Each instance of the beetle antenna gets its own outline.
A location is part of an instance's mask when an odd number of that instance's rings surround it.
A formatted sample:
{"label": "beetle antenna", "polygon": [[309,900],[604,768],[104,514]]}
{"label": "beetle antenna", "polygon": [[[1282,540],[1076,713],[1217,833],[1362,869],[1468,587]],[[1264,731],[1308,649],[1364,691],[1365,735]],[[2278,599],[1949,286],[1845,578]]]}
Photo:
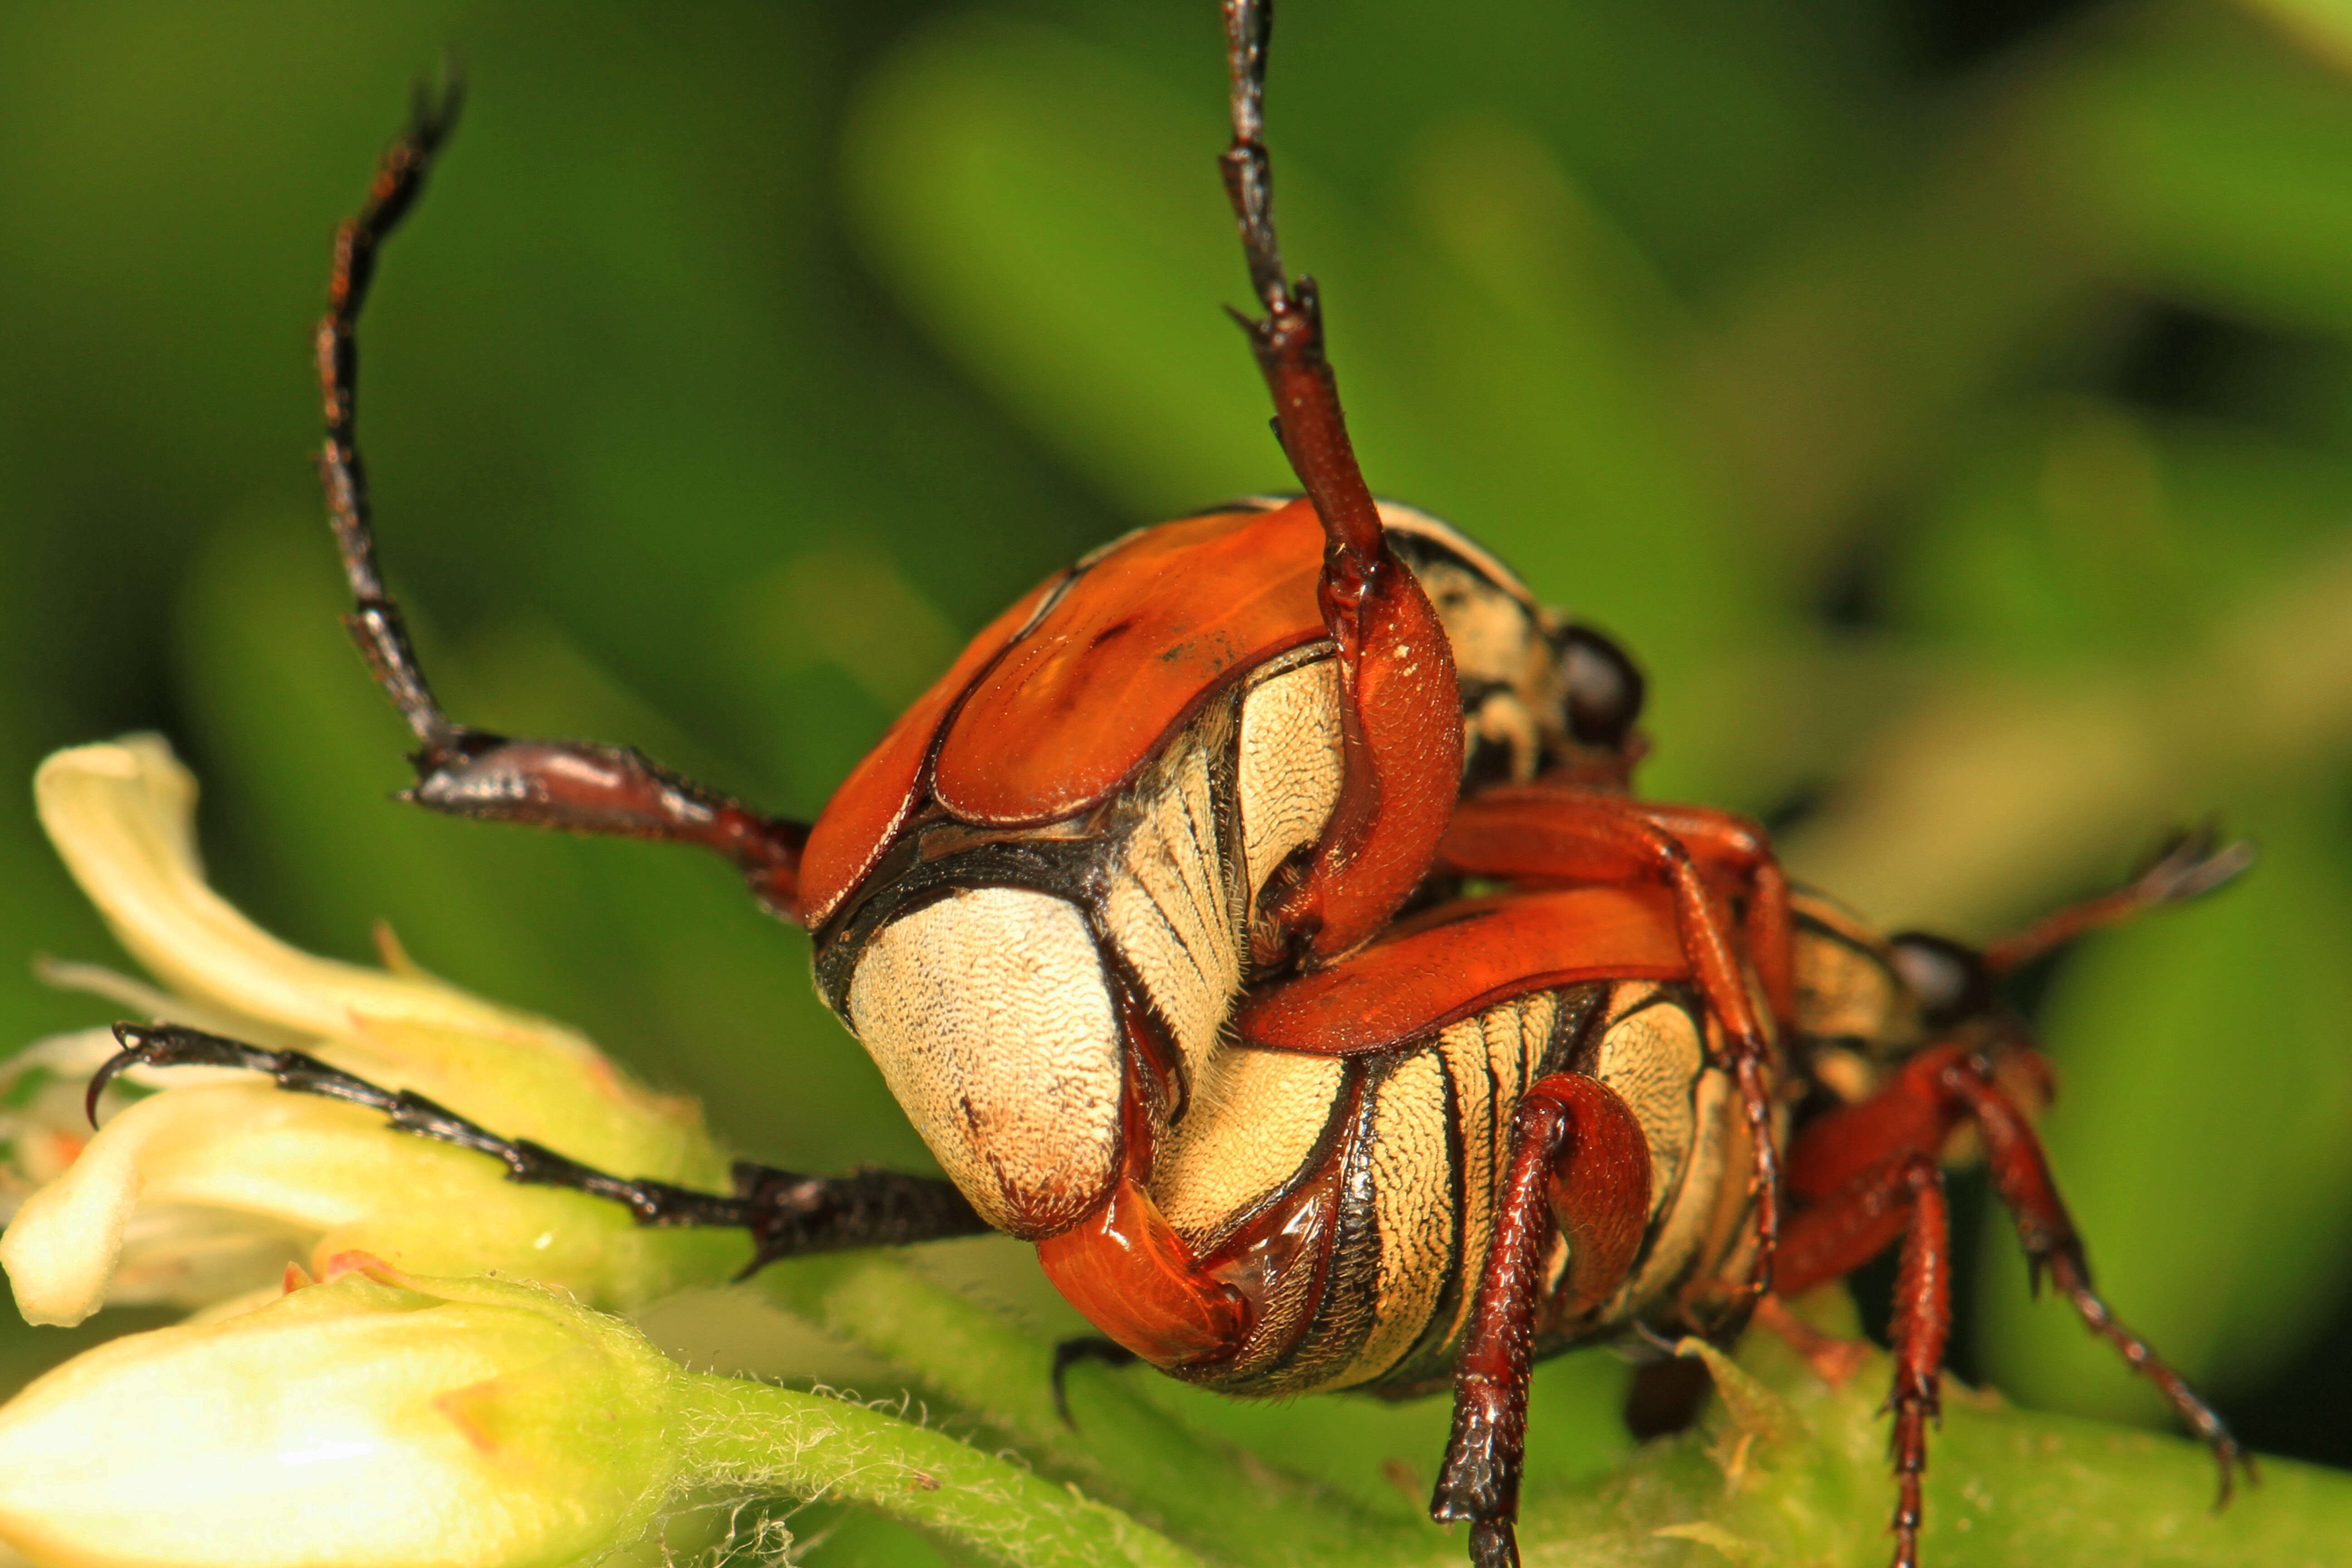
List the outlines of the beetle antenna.
{"label": "beetle antenna", "polygon": [[1360,597],[1383,550],[1380,514],[1352,452],[1325,346],[1318,291],[1312,278],[1289,279],[1283,267],[1272,214],[1270,158],[1263,139],[1264,81],[1271,21],[1271,0],[1224,0],[1234,139],[1220,162],[1263,320],[1233,313],[1247,333],[1276,405],[1276,430],[1286,456],[1329,534],[1329,574],[1339,598]]}
{"label": "beetle antenna", "polygon": [[378,249],[415,203],[437,152],[456,126],[464,100],[464,77],[453,55],[445,59],[437,83],[421,76],[414,87],[410,123],[381,158],[365,205],[336,232],[327,310],[315,331],[315,352],[324,411],[325,437],[320,458],[321,479],[344,570],[357,605],[344,622],[385,690],[431,758],[456,749],[460,734],[436,700],[411,646],[400,612],[385,589],[379,571],[364,467],[356,438],[357,322],[373,279]]}

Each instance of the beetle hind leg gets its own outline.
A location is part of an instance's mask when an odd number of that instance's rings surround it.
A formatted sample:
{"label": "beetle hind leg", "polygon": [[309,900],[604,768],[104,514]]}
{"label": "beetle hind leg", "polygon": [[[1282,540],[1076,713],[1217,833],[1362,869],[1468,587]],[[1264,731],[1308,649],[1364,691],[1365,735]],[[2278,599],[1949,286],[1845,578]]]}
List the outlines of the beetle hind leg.
{"label": "beetle hind leg", "polygon": [[1460,702],[1449,642],[1426,593],[1388,544],[1380,511],[1352,450],[1325,342],[1319,299],[1312,279],[1291,279],[1282,263],[1273,219],[1270,158],[1263,139],[1264,79],[1271,16],[1269,0],[1225,0],[1234,139],[1220,161],[1263,319],[1239,316],[1274,401],[1276,434],[1325,531],[1326,551],[1318,588],[1318,606],[1336,647],[1344,763],[1339,797],[1306,869],[1279,901],[1276,917],[1309,964],[1334,961],[1374,935],[1424,877],[1460,784],[1463,743]]}
{"label": "beetle hind leg", "polygon": [[1471,1522],[1471,1560],[1481,1568],[1515,1568],[1518,1561],[1513,1528],[1524,1461],[1524,1435],[1534,1335],[1538,1317],[1549,1310],[1542,1300],[1546,1266],[1556,1235],[1568,1237],[1570,1260],[1558,1310],[1570,1319],[1605,1302],[1633,1267],[1650,1205],[1650,1152],[1639,1121],[1619,1095],[1598,1079],[1559,1073],[1532,1085],[1514,1116],[1511,1156],[1496,1202],[1496,1224],[1457,1365],[1453,1430],[1430,1508],[1433,1519]]}
{"label": "beetle hind leg", "polygon": [[316,329],[315,348],[326,430],[319,464],[331,522],[355,607],[344,622],[381,686],[416,737],[416,784],[403,798],[450,815],[699,845],[734,862],[764,904],[786,919],[799,919],[798,868],[808,829],[796,822],[762,816],[723,795],[679,777],[631,749],[566,742],[515,741],[453,722],[441,707],[420,667],[402,616],[380,573],[364,467],[356,435],[357,327],[381,247],[418,197],[438,150],[454,127],[462,94],[454,81],[437,95],[420,86],[411,124],[383,154],[364,206],[338,230],[326,313]]}
{"label": "beetle hind leg", "polygon": [[1975,1061],[1958,1061],[1943,1069],[1945,1091],[1962,1108],[1982,1139],[1994,1187],[2013,1218],[2036,1289],[2046,1270],[2054,1289],[2068,1300],[2090,1331],[2106,1341],[2132,1369],[2156,1385],[2181,1419],[2211,1449],[2219,1472],[2218,1508],[2230,1500],[2238,1470],[2255,1480],[2254,1461],[2215,1411],[2145,1341],[2118,1320],[2094,1289],[2082,1241],[2059,1194],[2042,1145],[2021,1110],[1995,1079]]}
{"label": "beetle hind leg", "polygon": [[282,1089],[334,1099],[381,1111],[394,1129],[484,1153],[506,1163],[509,1182],[564,1188],[622,1204],[642,1226],[746,1229],[756,1246],[741,1279],[782,1258],[864,1247],[899,1245],[985,1232],[989,1227],[950,1183],[870,1169],[844,1177],[808,1176],[747,1163],[735,1164],[733,1194],[711,1194],[654,1180],[617,1177],[582,1163],[532,1141],[502,1138],[414,1091],[386,1089],[305,1053],[260,1047],[181,1026],[118,1024],[114,1030],[122,1048],[93,1075],[85,1103],[93,1119],[99,1096],[110,1080],[130,1067],[200,1065],[242,1068],[269,1075]]}

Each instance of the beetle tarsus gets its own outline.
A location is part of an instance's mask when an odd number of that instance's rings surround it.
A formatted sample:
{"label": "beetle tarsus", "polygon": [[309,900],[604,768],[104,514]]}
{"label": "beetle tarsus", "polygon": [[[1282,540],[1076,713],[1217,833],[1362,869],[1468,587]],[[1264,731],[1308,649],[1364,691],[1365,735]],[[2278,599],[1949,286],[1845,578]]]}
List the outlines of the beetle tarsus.
{"label": "beetle tarsus", "polygon": [[378,250],[420,195],[436,156],[456,126],[464,100],[462,77],[451,68],[437,91],[423,79],[415,84],[409,125],[381,158],[363,207],[337,230],[329,289],[329,308],[315,331],[315,351],[327,432],[319,461],[333,528],[356,605],[345,622],[380,681],[421,742],[430,749],[445,742],[453,729],[425,680],[396,605],[385,591],[377,561],[364,466],[356,437],[357,324],[373,280]]}
{"label": "beetle tarsus", "polygon": [[93,1118],[99,1093],[130,1067],[210,1066],[243,1068],[269,1076],[281,1089],[334,1099],[380,1111],[398,1130],[488,1155],[505,1163],[509,1182],[575,1191],[623,1205],[641,1226],[661,1228],[687,1226],[747,1230],[754,1240],[754,1256],[743,1276],[782,1258],[856,1247],[898,1245],[984,1232],[989,1228],[950,1183],[868,1169],[843,1177],[809,1176],[745,1163],[733,1168],[734,1194],[711,1194],[656,1180],[618,1178],[530,1141],[504,1139],[413,1090],[388,1090],[303,1052],[260,1047],[182,1026],[122,1024],[113,1029],[123,1048],[94,1073],[86,1101]]}
{"label": "beetle tarsus", "polygon": [[1520,1563],[1513,1523],[1507,1520],[1488,1520],[1473,1524],[1470,1540],[1470,1552],[1473,1568],[1517,1568]]}
{"label": "beetle tarsus", "polygon": [[2090,1287],[2078,1254],[2061,1253],[2046,1259],[2053,1288],[2072,1304],[2088,1330],[2109,1342],[2131,1367],[2156,1385],[2183,1421],[2210,1449],[2219,1475],[2215,1510],[2224,1509],[2234,1494],[2236,1474],[2242,1472],[2249,1486],[2259,1483],[2253,1456],[2241,1445],[2217,1413],[2138,1336],[2118,1320]]}
{"label": "beetle tarsus", "polygon": [[1141,1359],[1136,1352],[1105,1336],[1081,1336],[1059,1341],[1055,1347],[1050,1373],[1052,1399],[1056,1414],[1066,1427],[1075,1432],[1078,1429],[1066,1400],[1066,1380],[1069,1370],[1079,1363],[1092,1362],[1114,1368],[1133,1365]]}

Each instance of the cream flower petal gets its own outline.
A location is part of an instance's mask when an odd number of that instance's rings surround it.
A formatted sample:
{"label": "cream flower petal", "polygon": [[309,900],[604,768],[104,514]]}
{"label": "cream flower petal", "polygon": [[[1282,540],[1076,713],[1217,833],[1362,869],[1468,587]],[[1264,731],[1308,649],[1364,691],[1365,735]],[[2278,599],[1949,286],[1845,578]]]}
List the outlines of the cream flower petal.
{"label": "cream flower petal", "polygon": [[590,1042],[572,1029],[488,1001],[409,966],[399,973],[308,955],[258,929],[205,884],[192,840],[196,784],[159,736],[142,735],[55,753],[36,773],[36,794],[42,821],[69,869],[126,947],[177,994],[287,1035],[339,1045],[318,1053],[355,1073],[425,1094],[509,1136],[536,1138],[591,1163],[688,1184],[723,1183],[726,1173],[690,1100],[653,1094],[619,1075]]}
{"label": "cream flower petal", "polygon": [[[163,1089],[89,1136],[78,1115],[79,1087],[112,1047],[101,1031],[39,1047],[10,1084],[26,1086],[18,1142],[0,1163],[0,1205],[23,1201],[0,1247],[20,1308],[32,1321],[76,1322],[111,1300],[203,1304],[268,1284],[290,1257],[357,1245],[427,1272],[463,1273],[488,1267],[562,1283],[600,1303],[631,1307],[665,1289],[730,1273],[747,1246],[740,1235],[640,1232],[620,1208],[573,1194],[514,1187],[494,1160],[386,1130],[373,1111],[281,1091],[254,1074],[206,1068],[133,1069],[141,1087]],[[688,1099],[655,1094],[625,1077],[575,1031],[483,1000],[402,963],[395,973],[313,957],[262,931],[205,884],[192,840],[194,782],[157,737],[58,752],[36,775],[41,816],[69,868],[122,941],[175,994],[152,996],[121,976],[104,979],[105,989],[273,1047],[290,1045],[386,1088],[415,1091],[506,1137],[532,1140],[598,1168],[714,1191],[729,1186],[728,1162]]]}
{"label": "cream flower petal", "polygon": [[486,1269],[558,1283],[602,1305],[630,1308],[688,1284],[722,1279],[743,1261],[749,1243],[740,1233],[641,1229],[621,1206],[571,1192],[513,1185],[491,1159],[388,1129],[373,1112],[336,1101],[287,1094],[252,1078],[172,1090],[139,1101],[112,1120],[61,1177],[29,1196],[0,1241],[0,1254],[22,1314],[33,1323],[78,1323],[110,1300],[165,1300],[193,1306],[269,1285],[289,1262],[360,1247],[416,1270]]}
{"label": "cream flower petal", "polygon": [[235,1319],[127,1337],[89,1352],[37,1382],[0,1411],[0,1534],[42,1563],[151,1568],[269,1568],[333,1563],[341,1568],[551,1564],[592,1557],[638,1536],[667,1493],[677,1460],[664,1435],[679,1374],[635,1331],[553,1295],[493,1281],[413,1279],[377,1267],[300,1289]]}
{"label": "cream flower petal", "polygon": [[58,752],[36,771],[35,792],[40,821],[68,868],[123,944],[158,978],[180,994],[313,1037],[347,1036],[354,1012],[476,1030],[508,1029],[538,1022],[423,975],[401,976],[301,952],[257,928],[205,884],[192,833],[197,784],[160,736],[146,734]]}

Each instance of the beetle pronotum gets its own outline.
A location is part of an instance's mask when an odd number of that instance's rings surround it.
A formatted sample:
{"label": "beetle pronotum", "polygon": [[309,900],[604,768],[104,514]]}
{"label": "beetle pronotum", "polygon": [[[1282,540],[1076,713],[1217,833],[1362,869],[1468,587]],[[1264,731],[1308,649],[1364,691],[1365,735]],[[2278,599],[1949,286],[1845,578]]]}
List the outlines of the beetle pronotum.
{"label": "beetle pronotum", "polygon": [[[1902,1236],[1896,1563],[1915,1561],[1919,1479],[1947,1318],[1938,1149],[1963,1122],[1977,1127],[2034,1258],[2215,1443],[2227,1476],[2238,1452],[2211,1414],[2106,1315],[1996,1057],[1997,1014],[1932,996],[1937,954],[1974,974],[1958,948],[1879,941],[1808,896],[1801,926],[1762,832],[1733,816],[1631,795],[1641,677],[1608,639],[1542,609],[1507,568],[1446,523],[1370,494],[1347,439],[1312,282],[1288,277],[1276,242],[1261,110],[1268,14],[1259,0],[1226,0],[1234,138],[1222,163],[1263,317],[1244,319],[1303,497],[1250,499],[1128,535],[1037,587],[983,632],[855,770],[813,825],[766,817],[619,747],[503,738],[452,722],[431,693],[380,575],[354,424],[355,330],[381,244],[415,199],[458,104],[425,94],[338,246],[318,354],[328,429],[320,469],[355,607],[350,629],[419,742],[413,801],[450,814],[698,844],[729,858],[771,910],[814,931],[819,990],[869,1051],[949,1177],[811,1177],[747,1166],[730,1197],[615,1178],[307,1059],[173,1027],[125,1027],[115,1064],[214,1061],[381,1108],[399,1125],[503,1158],[516,1180],[569,1184],[629,1204],[642,1222],[747,1227],[757,1259],[999,1229],[1035,1243],[1047,1276],[1118,1347],[1184,1379],[1242,1394],[1455,1386],[1455,1422],[1432,1512],[1469,1521],[1475,1562],[1510,1563],[1530,1359],[1631,1331],[1730,1333],[1769,1287],[1836,1278]],[[2200,889],[2220,860],[2200,859],[2097,914]],[[1832,1098],[1790,1144],[1795,1212],[1784,1230],[1780,1156],[1792,1104]]]}

